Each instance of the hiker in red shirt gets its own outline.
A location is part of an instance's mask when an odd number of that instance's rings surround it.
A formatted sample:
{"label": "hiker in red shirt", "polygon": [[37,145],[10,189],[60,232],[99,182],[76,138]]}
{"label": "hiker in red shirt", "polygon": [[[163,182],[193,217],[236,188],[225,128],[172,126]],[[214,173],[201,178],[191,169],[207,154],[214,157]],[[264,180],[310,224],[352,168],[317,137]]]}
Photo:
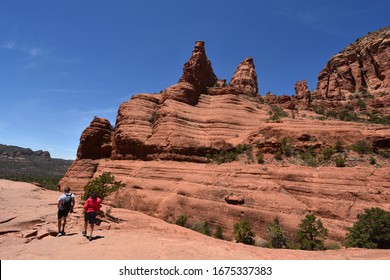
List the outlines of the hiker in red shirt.
{"label": "hiker in red shirt", "polygon": [[96,217],[97,215],[100,211],[101,203],[101,199],[97,197],[97,193],[92,193],[91,197],[90,197],[86,200],[84,204],[85,218],[85,222],[84,227],[83,236],[87,236],[87,230],[88,224],[90,225],[91,233],[89,237],[90,242],[93,238],[93,232],[94,226],[96,222]]}

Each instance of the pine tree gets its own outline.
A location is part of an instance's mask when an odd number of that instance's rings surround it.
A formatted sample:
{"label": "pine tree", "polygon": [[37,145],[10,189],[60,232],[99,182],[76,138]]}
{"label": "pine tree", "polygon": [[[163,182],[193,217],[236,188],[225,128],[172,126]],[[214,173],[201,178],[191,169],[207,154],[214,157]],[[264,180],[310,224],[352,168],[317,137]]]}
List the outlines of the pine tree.
{"label": "pine tree", "polygon": [[297,232],[297,237],[300,244],[301,249],[306,250],[325,250],[324,241],[328,234],[328,230],[324,226],[319,218],[318,220],[314,214],[308,214],[302,219]]}
{"label": "pine tree", "polygon": [[365,212],[356,216],[358,220],[352,227],[348,229],[346,246],[350,247],[386,249],[390,249],[390,213],[380,208],[372,208],[370,209],[365,209]]}
{"label": "pine tree", "polygon": [[282,227],[278,218],[276,217],[272,223],[268,225],[268,233],[272,249],[273,248],[286,248],[287,246],[287,239],[284,235]]}

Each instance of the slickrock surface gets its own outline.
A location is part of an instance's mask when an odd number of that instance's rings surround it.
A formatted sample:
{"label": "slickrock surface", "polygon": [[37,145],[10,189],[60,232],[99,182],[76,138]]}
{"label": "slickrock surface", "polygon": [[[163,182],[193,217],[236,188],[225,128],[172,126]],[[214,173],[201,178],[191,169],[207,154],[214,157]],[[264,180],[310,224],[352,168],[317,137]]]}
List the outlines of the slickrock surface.
{"label": "slickrock surface", "polygon": [[[0,227],[0,259],[5,260],[77,260],[87,259],[98,260],[103,259],[124,260],[231,260],[240,259],[244,260],[273,259],[315,259],[324,260],[364,259],[387,260],[390,254],[389,250],[344,249],[319,252],[312,252],[297,250],[284,250],[268,249],[218,240],[179,226],[173,225],[138,212],[119,208],[111,208],[111,215],[120,220],[120,223],[105,219],[100,225],[95,228],[95,240],[89,241],[81,235],[82,225],[82,207],[79,203],[79,197],[75,198],[77,202],[74,214],[70,214],[66,228],[67,236],[56,237],[56,203],[60,193],[39,188],[31,184],[0,180],[0,214],[1,218]],[[103,205],[103,210],[108,209]]]}
{"label": "slickrock surface", "polygon": [[386,27],[375,32],[369,34],[357,40],[342,51],[331,58],[323,70],[319,74],[317,88],[314,94],[327,98],[344,99],[358,91],[367,91],[371,93],[390,92],[390,27]]}

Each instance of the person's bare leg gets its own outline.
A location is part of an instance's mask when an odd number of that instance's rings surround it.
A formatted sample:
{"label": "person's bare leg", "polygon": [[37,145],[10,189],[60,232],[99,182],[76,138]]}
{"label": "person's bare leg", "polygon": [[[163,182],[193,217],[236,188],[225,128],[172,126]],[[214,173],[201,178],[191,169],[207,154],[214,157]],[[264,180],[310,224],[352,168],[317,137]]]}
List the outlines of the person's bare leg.
{"label": "person's bare leg", "polygon": [[90,237],[89,235],[90,241],[93,237],[94,224],[90,224],[91,232]]}
{"label": "person's bare leg", "polygon": [[58,234],[62,233],[61,232],[61,222],[62,218],[61,218],[59,219],[58,220]]}
{"label": "person's bare leg", "polygon": [[86,236],[87,235],[87,231],[88,223],[86,220],[84,223],[84,228],[83,235]]}
{"label": "person's bare leg", "polygon": [[66,217],[63,218],[62,231],[60,232],[64,233],[65,232],[65,228],[66,222],[67,221]]}

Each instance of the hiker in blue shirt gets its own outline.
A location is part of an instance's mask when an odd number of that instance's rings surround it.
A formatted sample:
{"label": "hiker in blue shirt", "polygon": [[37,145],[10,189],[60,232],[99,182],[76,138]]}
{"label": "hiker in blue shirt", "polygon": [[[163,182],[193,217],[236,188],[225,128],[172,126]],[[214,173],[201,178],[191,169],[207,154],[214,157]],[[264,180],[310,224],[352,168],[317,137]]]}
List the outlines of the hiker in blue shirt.
{"label": "hiker in blue shirt", "polygon": [[59,198],[57,205],[58,209],[58,232],[57,237],[64,235],[65,235],[65,230],[66,220],[69,213],[70,211],[72,214],[75,203],[75,198],[74,194],[70,192],[70,188],[69,186],[65,186],[64,190],[64,194],[62,194]]}

